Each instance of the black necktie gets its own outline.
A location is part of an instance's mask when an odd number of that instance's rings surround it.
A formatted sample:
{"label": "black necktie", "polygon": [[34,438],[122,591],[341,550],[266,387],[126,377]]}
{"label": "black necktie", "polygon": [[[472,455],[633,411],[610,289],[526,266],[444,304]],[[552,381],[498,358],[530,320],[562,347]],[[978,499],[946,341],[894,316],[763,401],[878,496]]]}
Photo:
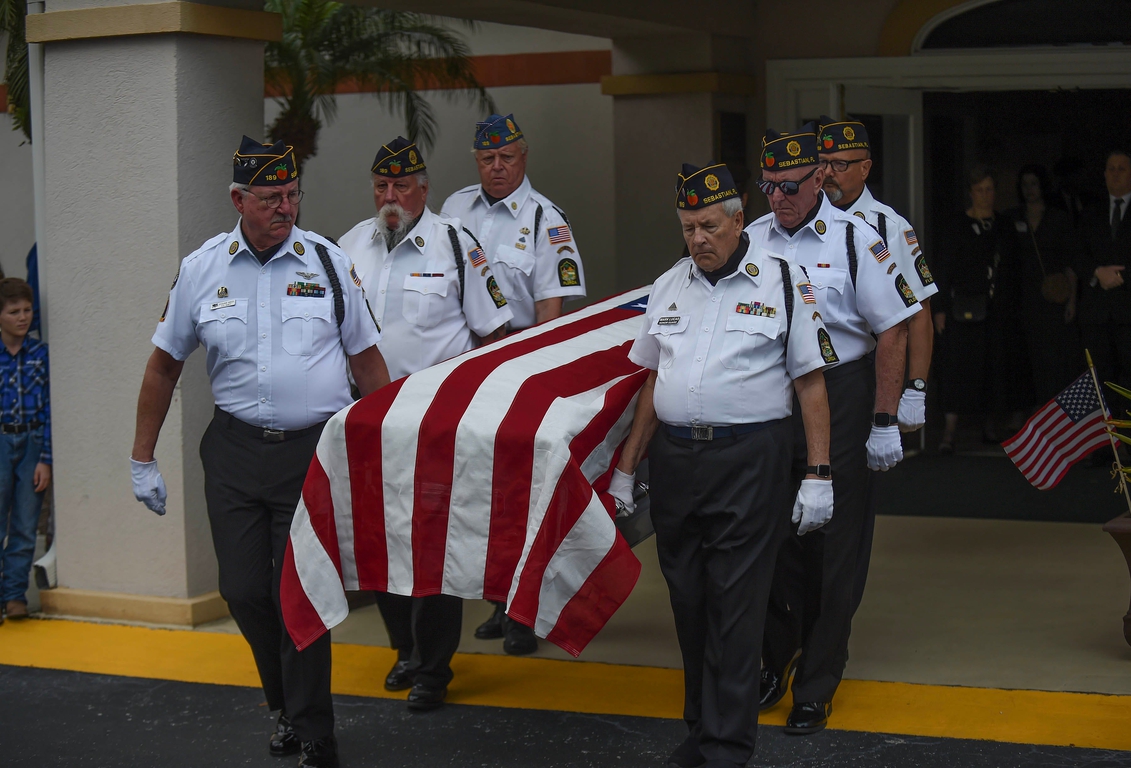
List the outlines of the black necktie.
{"label": "black necktie", "polygon": [[1122,197],[1114,198],[1114,206],[1112,210],[1111,221],[1111,237],[1113,242],[1117,239],[1122,217],[1122,213],[1121,209],[1124,202]]}

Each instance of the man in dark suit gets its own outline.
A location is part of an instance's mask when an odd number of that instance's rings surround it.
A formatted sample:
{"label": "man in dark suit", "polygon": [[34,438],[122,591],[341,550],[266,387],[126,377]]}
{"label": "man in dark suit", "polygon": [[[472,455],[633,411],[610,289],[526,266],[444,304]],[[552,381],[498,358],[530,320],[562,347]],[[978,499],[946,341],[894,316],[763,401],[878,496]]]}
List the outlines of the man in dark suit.
{"label": "man in dark suit", "polygon": [[1131,154],[1123,150],[1115,150],[1108,155],[1105,170],[1105,180],[1108,192],[1106,205],[1101,205],[1083,220],[1081,231],[1084,247],[1078,271],[1081,290],[1078,315],[1085,345],[1090,351],[1101,381],[1114,381],[1126,387],[1131,387],[1131,274],[1123,274],[1131,264],[1131,217],[1126,215],[1131,202]]}

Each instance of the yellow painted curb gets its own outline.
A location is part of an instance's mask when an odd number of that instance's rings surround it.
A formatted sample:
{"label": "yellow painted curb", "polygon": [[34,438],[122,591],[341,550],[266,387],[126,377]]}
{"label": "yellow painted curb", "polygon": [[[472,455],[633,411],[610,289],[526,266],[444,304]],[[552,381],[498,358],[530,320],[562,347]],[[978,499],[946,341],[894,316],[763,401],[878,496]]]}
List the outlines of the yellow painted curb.
{"label": "yellow painted curb", "polygon": [[[845,680],[837,693],[831,726],[843,730],[1120,750],[1131,750],[1131,696],[967,688]],[[250,651],[239,635],[52,620],[31,620],[0,625],[0,664],[200,683],[257,687],[259,683]],[[672,669],[458,653],[452,664],[455,675],[448,701],[460,704],[680,719],[682,715],[682,672]],[[382,688],[383,678],[396,658],[390,649],[369,646],[334,644],[333,691],[338,694],[380,698],[403,698],[406,693],[390,694]],[[788,712],[788,699],[760,717],[763,724],[782,725]]]}

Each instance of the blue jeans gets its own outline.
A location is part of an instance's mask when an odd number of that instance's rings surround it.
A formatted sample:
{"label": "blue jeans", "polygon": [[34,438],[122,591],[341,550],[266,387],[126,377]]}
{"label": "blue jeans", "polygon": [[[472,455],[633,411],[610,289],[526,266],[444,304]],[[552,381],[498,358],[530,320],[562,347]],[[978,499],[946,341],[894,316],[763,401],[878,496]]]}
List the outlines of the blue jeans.
{"label": "blue jeans", "polygon": [[0,533],[6,532],[7,542],[0,554],[0,603],[16,600],[26,602],[29,575],[35,550],[37,525],[43,501],[43,492],[34,491],[33,475],[41,453],[43,441],[43,427],[20,434],[0,434]]}

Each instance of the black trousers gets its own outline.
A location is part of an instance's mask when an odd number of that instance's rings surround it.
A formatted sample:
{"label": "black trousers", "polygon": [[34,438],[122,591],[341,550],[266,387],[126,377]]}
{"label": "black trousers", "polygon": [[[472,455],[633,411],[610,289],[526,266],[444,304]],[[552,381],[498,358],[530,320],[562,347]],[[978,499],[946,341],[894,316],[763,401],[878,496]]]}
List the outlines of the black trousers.
{"label": "black trousers", "polygon": [[[1106,381],[1112,381],[1125,387],[1131,388],[1131,324],[1110,322],[1102,324],[1081,324],[1084,345],[1091,354],[1101,385]],[[1104,396],[1113,411],[1120,412],[1124,407],[1122,398],[1104,387],[1105,391]]]}
{"label": "black trousers", "polygon": [[200,453],[205,473],[205,492],[213,540],[219,567],[219,590],[239,628],[251,648],[270,710],[283,710],[302,740],[323,738],[333,734],[334,720],[330,688],[331,648],[329,631],[300,653],[284,628],[279,599],[279,584],[291,523],[321,430],[290,441],[272,444],[233,429],[234,418],[219,409],[201,440]]}
{"label": "black trousers", "polygon": [[707,760],[722,760],[744,766],[753,753],[757,729],[759,688],[758,656],[776,551],[787,532],[794,494],[789,471],[795,437],[789,418],[744,435],[701,442],[669,436],[662,425],[650,444],[651,510],[660,566],[668,585],[683,662],[685,685],[684,720]]}
{"label": "black trousers", "polygon": [[398,651],[398,661],[412,661],[410,666],[415,672],[417,682],[432,686],[446,686],[453,677],[450,662],[460,643],[463,600],[457,597],[442,595],[422,597],[409,597],[387,593],[376,592],[376,602],[386,625],[392,647]]}
{"label": "black trousers", "polygon": [[[794,703],[832,701],[846,664],[851,621],[863,594],[870,558],[875,516],[872,496],[873,472],[867,468],[866,444],[871,428],[875,386],[874,361],[869,356],[825,372],[831,420],[830,450],[833,479],[834,509],[830,523],[801,537],[792,532],[778,552],[761,656],[767,667],[782,670],[799,648],[802,652],[792,686]],[[795,400],[794,426],[798,439],[793,469],[794,488],[800,485],[806,463],[803,420]]]}

